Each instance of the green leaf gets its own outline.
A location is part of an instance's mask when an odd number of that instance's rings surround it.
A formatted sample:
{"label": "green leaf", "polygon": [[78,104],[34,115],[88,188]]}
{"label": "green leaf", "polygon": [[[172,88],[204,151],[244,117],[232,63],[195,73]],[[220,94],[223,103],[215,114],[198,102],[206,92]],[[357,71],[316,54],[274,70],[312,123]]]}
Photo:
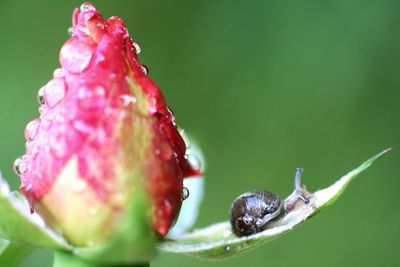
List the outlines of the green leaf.
{"label": "green leaf", "polygon": [[30,248],[18,246],[9,242],[9,241],[0,238],[0,266],[14,267],[19,266],[19,265],[24,259],[26,255],[28,255],[31,250]]}
{"label": "green leaf", "polygon": [[30,208],[26,199],[17,192],[10,193],[8,185],[6,181],[0,176],[0,237],[8,240],[15,244],[34,247],[52,248],[55,249],[70,250],[71,248],[63,238],[47,227],[42,219],[35,213],[30,215]]}
{"label": "green leaf", "polygon": [[54,260],[53,267],[67,267],[71,266],[78,267],[99,267],[102,266],[95,263],[88,262],[70,253],[66,252],[56,251],[54,255]]}
{"label": "green leaf", "polygon": [[226,222],[218,223],[202,229],[196,230],[191,233],[186,234],[174,240],[170,240],[163,243],[158,247],[163,251],[184,254],[206,259],[219,259],[228,258],[267,242],[293,229],[322,210],[333,204],[342,193],[350,182],[359,174],[368,168],[379,158],[392,149],[387,149],[368,160],[330,186],[314,193],[310,199],[310,204],[304,204],[304,203],[277,219],[268,223],[268,229],[253,235],[238,238],[232,233],[230,223]]}

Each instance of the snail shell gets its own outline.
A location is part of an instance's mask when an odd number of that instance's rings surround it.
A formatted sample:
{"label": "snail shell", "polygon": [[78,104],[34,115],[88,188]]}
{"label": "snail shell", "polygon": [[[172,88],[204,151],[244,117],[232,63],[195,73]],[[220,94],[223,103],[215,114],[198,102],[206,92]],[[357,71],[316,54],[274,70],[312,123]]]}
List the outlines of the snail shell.
{"label": "snail shell", "polygon": [[253,191],[244,193],[236,198],[233,203],[230,210],[230,220],[233,233],[238,237],[251,235],[259,232],[263,230],[265,225],[271,220],[277,217],[283,211],[282,202],[278,195],[271,192],[260,190],[255,190]]}

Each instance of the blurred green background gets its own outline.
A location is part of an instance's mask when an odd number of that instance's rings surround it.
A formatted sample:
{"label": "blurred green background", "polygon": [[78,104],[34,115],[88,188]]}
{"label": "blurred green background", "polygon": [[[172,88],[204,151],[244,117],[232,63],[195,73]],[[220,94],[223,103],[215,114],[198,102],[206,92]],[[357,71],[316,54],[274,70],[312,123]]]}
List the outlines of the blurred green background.
{"label": "blurred green background", "polygon": [[[400,1],[386,1],[177,1],[92,1],[105,17],[116,15],[124,18],[131,34],[142,46],[141,61],[149,67],[151,78],[160,86],[177,117],[177,122],[200,142],[207,161],[206,194],[196,226],[201,227],[227,218],[231,201],[239,194],[249,189],[262,188],[273,191],[284,197],[292,191],[295,168],[302,165],[305,169],[303,180],[311,191],[328,185],[369,157],[389,146],[396,149],[356,180],[334,206],[294,231],[270,243],[230,260],[219,262],[208,262],[173,254],[160,254],[150,266],[298,266],[399,266],[400,212],[398,207],[400,183],[399,171],[400,125]],[[53,70],[58,67],[58,51],[68,37],[67,30],[70,25],[73,8],[80,5],[81,1],[22,1],[0,0],[0,123],[0,168],[14,188],[18,188],[19,180],[12,170],[12,161],[24,152],[24,126],[37,115],[36,91],[51,78]],[[22,264],[26,267],[49,267],[52,255],[49,251],[38,250]]]}

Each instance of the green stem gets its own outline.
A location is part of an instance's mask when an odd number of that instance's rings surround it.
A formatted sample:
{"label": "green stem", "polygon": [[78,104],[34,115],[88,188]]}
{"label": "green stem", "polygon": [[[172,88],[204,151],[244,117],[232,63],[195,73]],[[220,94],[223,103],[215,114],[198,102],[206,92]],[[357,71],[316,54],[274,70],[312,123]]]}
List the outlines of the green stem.
{"label": "green stem", "polygon": [[64,252],[56,251],[55,254],[53,267],[68,267],[72,266],[77,267],[150,267],[149,263],[131,264],[126,264],[108,265],[90,262],[82,259],[70,253],[66,252]]}

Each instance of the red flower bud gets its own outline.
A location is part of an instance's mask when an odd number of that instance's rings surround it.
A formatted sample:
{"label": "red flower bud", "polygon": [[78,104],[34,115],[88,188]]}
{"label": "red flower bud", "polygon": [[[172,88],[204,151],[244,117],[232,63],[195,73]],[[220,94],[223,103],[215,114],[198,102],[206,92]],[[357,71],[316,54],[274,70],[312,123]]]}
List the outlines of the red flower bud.
{"label": "red flower bud", "polygon": [[83,4],[80,9],[76,9],[73,14],[72,36],[62,47],[59,58],[62,68],[55,70],[53,78],[39,91],[38,98],[40,102],[40,118],[34,120],[28,124],[25,131],[26,141],[26,154],[16,161],[16,169],[21,179],[21,190],[37,211],[43,215],[48,223],[58,229],[75,245],[85,245],[89,242],[102,242],[111,235],[118,217],[123,213],[131,195],[138,190],[145,190],[152,205],[149,209],[151,221],[156,232],[162,236],[166,234],[176,218],[182,202],[183,177],[197,175],[199,171],[191,167],[185,155],[187,146],[176,128],[174,116],[167,106],[160,90],[147,75],[147,68],[140,64],[137,55],[140,51],[140,47],[132,41],[122,19],[114,16],[105,21],[91,4]]}

